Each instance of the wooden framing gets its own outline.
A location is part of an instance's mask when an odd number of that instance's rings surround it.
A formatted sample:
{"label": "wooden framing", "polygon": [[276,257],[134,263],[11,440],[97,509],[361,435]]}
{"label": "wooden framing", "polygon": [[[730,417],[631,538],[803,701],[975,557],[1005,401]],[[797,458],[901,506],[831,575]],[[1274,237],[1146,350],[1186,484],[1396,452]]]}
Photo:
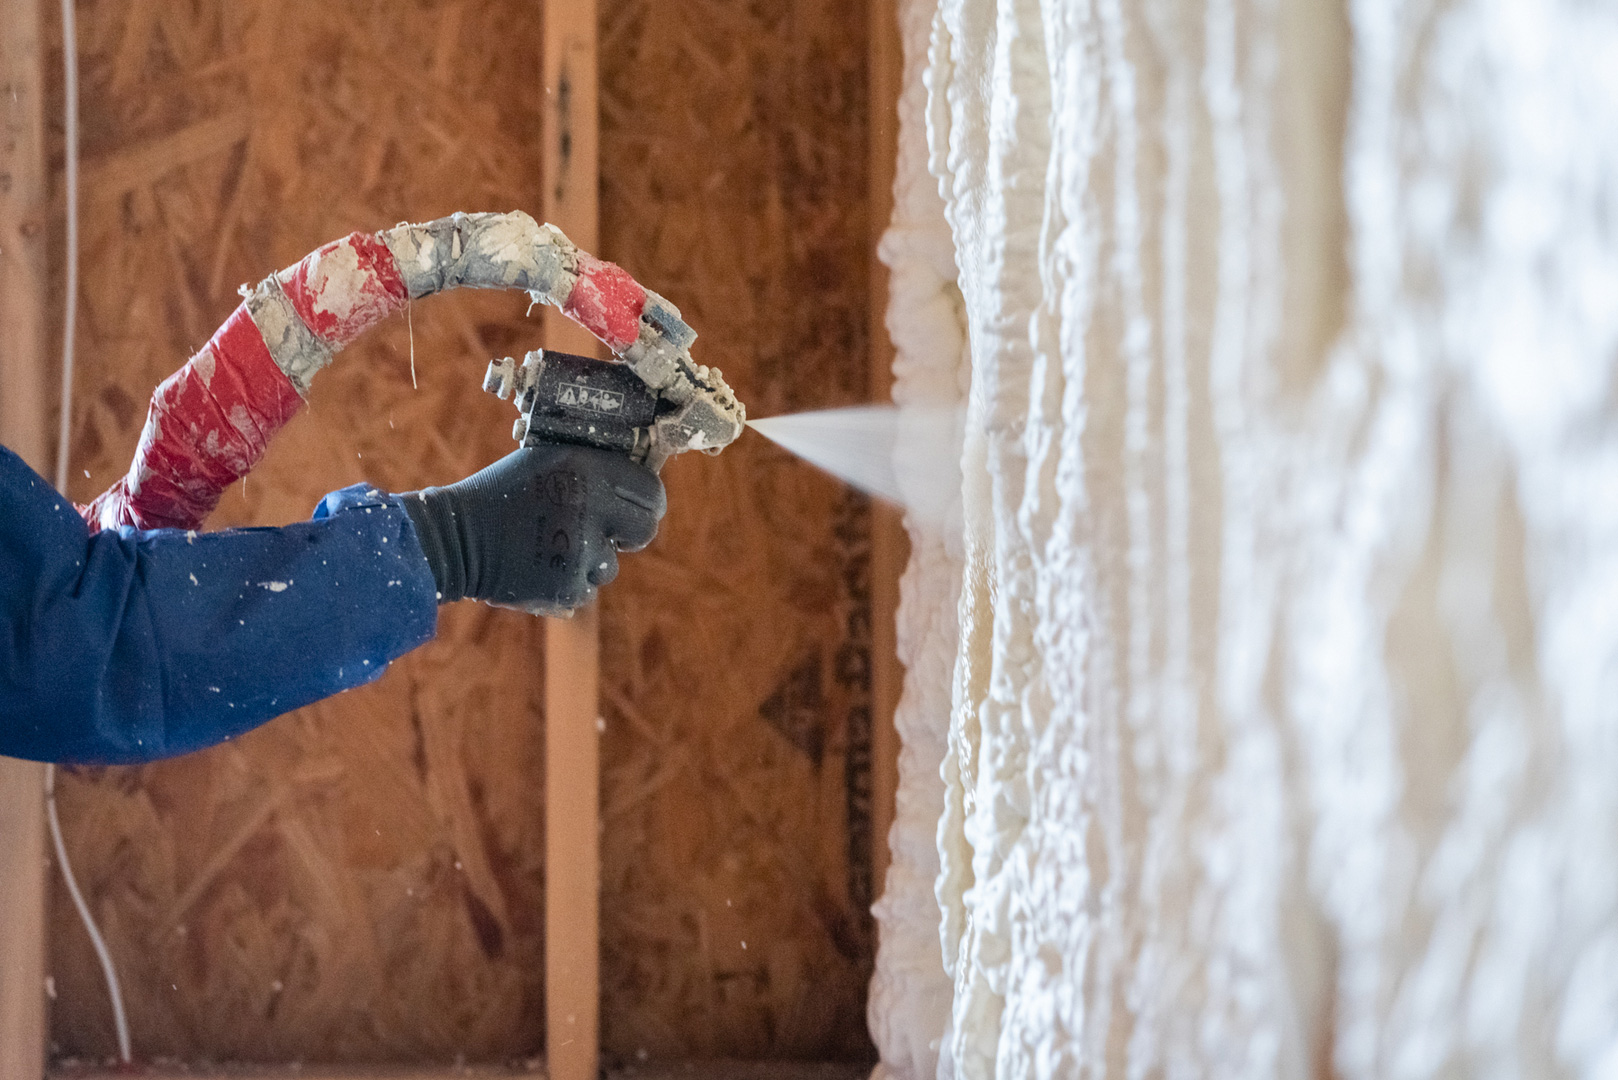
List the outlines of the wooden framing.
{"label": "wooden framing", "polygon": [[[594,1080],[598,1070],[597,745],[598,620],[593,608],[570,621],[550,621],[546,633],[547,803],[546,991],[548,1073],[557,1080]],[[47,470],[45,253],[47,200],[39,0],[3,0],[0,4],[0,85],[6,90],[0,181],[0,319],[7,331],[0,343],[0,438],[42,472]],[[41,766],[0,757],[0,1080],[38,1080],[46,1066],[45,919],[46,870]],[[596,8],[592,0],[566,0],[545,5],[543,70],[546,100],[544,215],[589,251],[597,246]],[[556,312],[546,311],[546,345],[582,352],[597,349],[594,340]],[[385,1072],[429,1076],[434,1072],[404,1069]]]}
{"label": "wooden framing", "polygon": [[[545,642],[545,977],[547,1069],[551,1080],[596,1080],[599,1064],[599,891],[600,887],[598,686],[600,645],[598,608],[593,604],[569,620],[548,620]],[[598,249],[599,151],[596,0],[546,0],[543,30],[544,141],[542,205],[545,217],[587,251]],[[589,334],[553,308],[544,313],[544,345],[578,353],[599,354],[600,346]]]}
{"label": "wooden framing", "polygon": [[0,325],[6,329],[0,337],[0,439],[42,474],[49,475],[47,424],[47,354],[49,334],[45,290],[45,252],[48,181],[45,163],[41,34],[38,0],[0,0],[0,105],[4,119],[0,132]]}
{"label": "wooden framing", "polygon": [[45,1057],[45,857],[43,799],[43,766],[0,757],[0,1080],[37,1080],[43,1074]]}
{"label": "wooden framing", "polygon": [[[48,186],[44,144],[41,21],[38,0],[3,0],[0,4],[0,180],[0,362],[0,441],[21,455],[36,471],[47,472],[47,356],[49,336],[45,285],[45,227]],[[42,766],[0,757],[0,1080],[37,1080],[44,1072],[46,1041],[45,946],[45,895],[46,873]]]}
{"label": "wooden framing", "polygon": [[[856,1056],[870,1051],[865,1007],[874,939],[872,773],[872,520],[867,500],[751,433],[714,460],[686,454],[666,468],[671,511],[652,550],[630,558],[603,604],[602,889],[602,1054],[613,1061],[661,1061]],[[872,0],[808,0],[790,6],[626,0],[601,7],[602,254],[668,296],[697,331],[701,362],[720,368],[754,417],[866,403],[870,400],[867,39]]]}
{"label": "wooden framing", "polygon": [[[597,1075],[599,1018],[598,699],[599,646],[597,612],[592,609],[569,621],[551,621],[546,627],[546,1009],[548,1073],[555,1080],[592,1080]],[[6,110],[0,157],[0,326],[0,438],[42,471],[47,465],[49,321],[45,257],[48,178],[44,149],[39,0],[0,0],[0,78]],[[40,767],[0,758],[0,1080],[39,1080],[46,1068],[45,907],[47,874]],[[595,0],[554,0],[546,4],[542,69],[545,105],[543,214],[589,251],[599,247]],[[898,749],[891,718],[903,679],[894,644],[894,614],[907,546],[897,512],[877,506],[872,524],[874,868],[879,889],[886,871]],[[890,216],[900,55],[892,3],[872,0],[870,7],[870,240],[872,252],[870,384],[871,397],[885,400],[890,390],[892,350],[884,327],[886,271],[875,260],[875,246]],[[547,346],[593,352],[597,344],[558,313],[547,311],[544,329]],[[409,1067],[356,1070],[315,1068],[303,1077],[435,1077],[443,1072]]]}

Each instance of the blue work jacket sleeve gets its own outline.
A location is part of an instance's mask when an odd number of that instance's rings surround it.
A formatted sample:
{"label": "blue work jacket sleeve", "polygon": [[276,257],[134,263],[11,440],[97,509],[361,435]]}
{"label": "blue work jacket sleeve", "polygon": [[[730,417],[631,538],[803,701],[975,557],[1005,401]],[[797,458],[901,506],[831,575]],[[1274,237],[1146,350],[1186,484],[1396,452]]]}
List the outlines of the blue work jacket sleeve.
{"label": "blue work jacket sleeve", "polygon": [[389,661],[433,637],[436,625],[436,587],[408,516],[388,495],[360,485],[326,497],[313,520],[282,527],[199,533],[175,530],[90,532],[74,508],[10,451],[0,446],[0,754],[62,763],[135,763],[185,753],[231,738],[283,713],[378,677]]}

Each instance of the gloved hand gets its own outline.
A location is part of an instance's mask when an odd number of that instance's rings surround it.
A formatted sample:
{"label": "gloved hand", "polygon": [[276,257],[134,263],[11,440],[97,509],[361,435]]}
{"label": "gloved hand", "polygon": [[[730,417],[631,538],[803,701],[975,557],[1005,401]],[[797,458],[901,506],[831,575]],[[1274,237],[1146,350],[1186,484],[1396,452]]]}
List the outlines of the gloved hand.
{"label": "gloved hand", "polygon": [[440,604],[469,597],[538,614],[563,615],[589,602],[617,573],[617,550],[636,551],[649,544],[667,507],[663,485],[656,474],[619,453],[570,444],[521,448],[470,477],[449,486],[404,493],[399,498],[413,523],[438,588]]}

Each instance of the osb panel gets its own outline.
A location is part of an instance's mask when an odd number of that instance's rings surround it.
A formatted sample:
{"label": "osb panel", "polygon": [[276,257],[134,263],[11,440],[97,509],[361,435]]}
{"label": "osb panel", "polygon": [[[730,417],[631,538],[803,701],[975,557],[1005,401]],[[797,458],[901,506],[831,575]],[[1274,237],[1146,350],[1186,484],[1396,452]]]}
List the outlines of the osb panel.
{"label": "osb panel", "polygon": [[[861,499],[749,434],[715,460],[688,454],[665,470],[672,509],[651,551],[626,563],[620,583],[604,595],[603,694],[603,1048],[610,1059],[849,1057],[869,1053],[863,1008],[872,952],[869,922],[869,511]],[[735,4],[703,0],[627,0],[602,6],[602,250],[673,300],[700,334],[695,354],[721,367],[754,416],[849,403],[867,396],[865,5],[854,0]]]}
{"label": "osb panel", "polygon": [[[229,746],[149,768],[73,771],[61,785],[62,814],[75,863],[120,966],[138,1055],[192,1060],[452,1062],[528,1055],[542,1046],[542,762],[538,623],[522,616],[464,604],[443,614],[440,639],[402,661],[378,683],[283,718]],[[235,289],[348,232],[465,210],[538,205],[540,9],[528,0],[403,3],[170,2],[166,0],[80,0],[83,145],[83,279],[72,495],[86,501],[126,468],[152,388],[201,344],[236,304]],[[363,479],[396,491],[457,478],[510,450],[511,409],[478,389],[486,359],[538,342],[522,297],[456,294],[428,301],[352,346],[316,381],[309,409],[282,433],[261,467],[229,495],[210,525],[275,524],[306,517],[324,492]],[[50,928],[55,997],[51,1038],[58,1056],[107,1055],[113,1047],[110,1011],[87,939],[58,880]]]}

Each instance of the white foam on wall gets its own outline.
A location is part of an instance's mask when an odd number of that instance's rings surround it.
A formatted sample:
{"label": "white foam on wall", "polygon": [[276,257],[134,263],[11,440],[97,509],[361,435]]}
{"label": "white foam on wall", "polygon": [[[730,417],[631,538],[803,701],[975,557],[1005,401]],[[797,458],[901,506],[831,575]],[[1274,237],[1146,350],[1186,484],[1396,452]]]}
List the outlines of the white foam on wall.
{"label": "white foam on wall", "polygon": [[[895,720],[901,741],[896,815],[888,837],[892,857],[882,896],[874,908],[879,927],[879,947],[869,1001],[869,1023],[886,1073],[894,1080],[930,1080],[938,1073],[953,988],[942,961],[936,886],[939,871],[938,830],[945,800],[940,772],[950,722],[952,677],[958,652],[957,616],[964,554],[961,542],[961,501],[958,495],[907,519],[912,555],[901,584],[897,645],[907,673]],[[940,444],[932,420],[943,410],[953,415],[964,401],[970,373],[962,298],[957,287],[953,245],[937,183],[928,172],[924,113],[928,94],[923,83],[932,13],[927,4],[900,4],[904,60],[894,215],[878,252],[890,271],[887,326],[896,348],[894,395],[903,419],[917,418],[917,425],[901,424],[895,466],[902,474],[906,456],[934,454]]]}
{"label": "white foam on wall", "polygon": [[[910,672],[900,718],[906,753],[871,1020],[893,1076],[1248,1076],[1611,1075],[1618,1066],[1618,363],[1618,8],[1569,0],[1349,1],[1346,10],[1300,0],[923,0],[901,4],[910,51],[896,227],[885,248],[897,279],[892,322],[913,392],[947,396],[957,384],[959,326],[919,170],[920,115],[952,242],[971,357],[961,530],[918,550],[900,610]],[[941,794],[927,767],[940,756],[945,687],[952,687]],[[938,858],[937,905],[928,911],[919,886]],[[936,856],[918,842],[929,814],[940,815]],[[924,101],[915,46],[930,21]],[[930,918],[944,949],[935,955],[917,928]]]}

